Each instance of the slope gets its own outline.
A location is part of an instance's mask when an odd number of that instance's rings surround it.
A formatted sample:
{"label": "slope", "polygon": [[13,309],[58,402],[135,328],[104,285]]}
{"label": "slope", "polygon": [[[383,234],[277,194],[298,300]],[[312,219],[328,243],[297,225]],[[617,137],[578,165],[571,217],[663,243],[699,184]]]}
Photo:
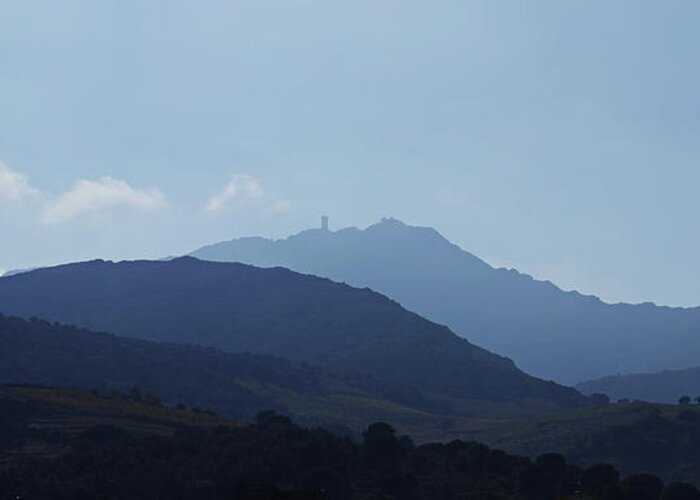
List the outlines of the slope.
{"label": "slope", "polygon": [[610,376],[582,383],[577,386],[582,392],[590,394],[595,393],[604,393],[613,399],[623,399],[638,400],[661,403],[676,403],[680,397],[686,395],[693,399],[700,396],[700,366],[683,370],[668,370],[656,373],[619,375]]}
{"label": "slope", "polygon": [[259,266],[283,266],[297,271],[326,277],[360,287],[369,287],[393,298],[409,309],[442,324],[476,344],[509,357],[528,373],[565,383],[574,383],[620,372],[642,372],[693,366],[700,355],[700,309],[675,309],[647,304],[607,304],[594,297],[561,290],[549,282],[539,281],[513,270],[496,269],[448,241],[433,229],[408,226],[394,219],[384,219],[364,230],[349,228],[338,231],[308,230],[283,240],[268,240],[261,238],[242,238],[205,247],[192,253],[195,257],[215,261],[234,261]]}
{"label": "slope", "polygon": [[38,270],[0,280],[0,311],[25,317],[35,316],[125,336],[154,340],[205,345],[231,352],[249,352],[274,355],[324,368],[333,373],[380,380],[384,383],[415,388],[428,398],[454,412],[469,413],[470,409],[458,407],[464,399],[498,402],[536,408],[540,411],[585,404],[585,400],[575,390],[531,377],[518,370],[509,360],[483,350],[456,336],[445,327],[434,324],[408,311],[382,295],[279,268],[265,270],[239,264],[204,262],[189,257],[166,262],[143,261],[115,263],[97,261]]}

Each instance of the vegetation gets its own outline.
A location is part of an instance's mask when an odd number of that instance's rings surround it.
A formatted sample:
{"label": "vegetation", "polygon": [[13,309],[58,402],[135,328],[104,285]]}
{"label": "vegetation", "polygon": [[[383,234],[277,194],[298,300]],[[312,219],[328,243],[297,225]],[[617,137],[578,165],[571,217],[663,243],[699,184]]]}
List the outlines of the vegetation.
{"label": "vegetation", "polygon": [[700,485],[700,406],[654,405],[646,403],[619,403],[599,407],[504,423],[494,422],[474,430],[468,434],[473,439],[483,441],[512,453],[533,456],[547,452],[559,452],[580,466],[588,466],[601,462],[611,463],[623,474],[632,474],[642,471],[651,472],[667,481],[685,481]]}
{"label": "vegetation", "polygon": [[[576,463],[586,466],[599,462],[610,462],[625,474],[648,470],[668,481],[679,480],[700,483],[694,470],[700,470],[700,463],[694,451],[700,448],[699,424],[693,419],[697,409],[694,405],[607,404],[600,396],[598,406],[552,415],[513,420],[462,417],[419,406],[421,400],[408,389],[372,380],[331,376],[320,370],[267,356],[230,354],[212,349],[174,344],[161,344],[97,333],[48,323],[40,320],[28,321],[0,316],[0,381],[95,388],[100,394],[113,396],[92,402],[91,407],[104,406],[106,411],[116,414],[134,404],[148,402],[149,417],[172,411],[174,407],[204,409],[243,421],[252,421],[256,413],[267,408],[289,414],[305,426],[321,426],[338,434],[359,437],[362,430],[378,419],[392,422],[401,433],[408,433],[419,443],[460,439],[476,440],[516,454],[534,457],[547,452],[559,452]],[[194,413],[181,411],[174,413],[183,425]],[[70,392],[62,392],[60,402],[67,406],[71,399]],[[415,406],[400,402],[412,399],[418,402]],[[85,403],[78,398],[77,407]],[[486,414],[488,405],[480,408]]]}
{"label": "vegetation", "polygon": [[667,370],[657,373],[618,375],[610,376],[578,384],[577,388],[587,394],[598,392],[603,392],[615,400],[623,399],[644,401],[660,403],[676,403],[681,395],[695,396],[694,400],[698,403],[700,388],[700,367],[679,370]]}
{"label": "vegetation", "polygon": [[[531,459],[511,455],[475,442],[455,440],[447,444],[414,445],[410,438],[398,435],[391,425],[380,422],[369,425],[358,442],[317,428],[306,429],[293,424],[289,418],[272,411],[259,413],[256,424],[243,427],[221,421],[215,424],[207,414],[189,412],[194,419],[189,424],[173,423],[169,416],[183,410],[165,409],[166,415],[143,417],[158,404],[147,405],[128,397],[130,409],[111,416],[101,401],[111,404],[117,399],[85,392],[13,386],[0,391],[0,435],[5,446],[0,449],[0,498],[69,499],[232,499],[241,484],[265,484],[298,491],[325,491],[328,499],[521,499],[546,500],[564,497],[615,500],[700,500],[700,492],[689,484],[673,483],[665,487],[659,478],[649,474],[635,474],[622,479],[614,466],[602,464],[582,469],[568,462],[562,455],[550,453]],[[73,416],[73,425],[65,426],[65,415]],[[13,453],[18,449],[34,451],[22,454]],[[54,453],[41,453],[43,445]],[[143,428],[144,421],[154,427]]]}
{"label": "vegetation", "polygon": [[148,340],[198,344],[236,353],[247,352],[272,355],[322,368],[331,374],[380,380],[383,386],[405,387],[412,406],[420,398],[422,405],[445,408],[449,414],[474,415],[474,408],[464,404],[464,400],[480,400],[502,405],[494,416],[515,416],[585,406],[589,401],[573,389],[537,379],[522,372],[509,360],[476,347],[447,329],[406,310],[397,303],[368,289],[360,289],[279,268],[261,269],[234,263],[203,262],[189,257],[166,261],[143,261],[114,263],[97,261],[37,270],[0,280],[0,301],[3,313],[29,317],[34,316],[99,331]]}
{"label": "vegetation", "polygon": [[[83,330],[36,320],[29,321],[0,315],[0,382],[27,383],[95,389],[103,393],[115,390],[126,392],[135,386],[156,393],[168,404],[212,409],[221,415],[250,422],[260,410],[271,409],[289,414],[305,425],[319,425],[347,433],[359,434],[363,428],[377,419],[385,419],[396,423],[402,432],[410,432],[424,441],[443,438],[449,428],[465,429],[473,419],[448,413],[448,404],[441,404],[412,387],[389,382],[373,377],[331,375],[323,370],[265,355],[235,354],[194,346],[150,342]],[[482,415],[527,412],[527,406],[484,400],[460,399],[461,411],[468,409]]]}

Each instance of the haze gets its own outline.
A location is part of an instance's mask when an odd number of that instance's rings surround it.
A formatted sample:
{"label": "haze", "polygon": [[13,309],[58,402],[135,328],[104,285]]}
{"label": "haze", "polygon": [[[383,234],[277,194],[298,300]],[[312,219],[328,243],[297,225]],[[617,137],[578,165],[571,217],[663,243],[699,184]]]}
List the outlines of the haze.
{"label": "haze", "polygon": [[510,267],[608,300],[683,305],[700,305],[698,285],[700,152],[700,72],[698,65],[700,6],[695,2],[420,2],[384,1],[360,2],[268,1],[136,2],[124,1],[12,2],[0,6],[0,194],[0,269],[11,269],[100,257],[115,259],[157,257],[187,252],[201,245],[243,235],[284,236],[316,224],[321,213],[331,214],[331,227],[367,226],[385,215],[436,228],[451,240],[494,265]]}

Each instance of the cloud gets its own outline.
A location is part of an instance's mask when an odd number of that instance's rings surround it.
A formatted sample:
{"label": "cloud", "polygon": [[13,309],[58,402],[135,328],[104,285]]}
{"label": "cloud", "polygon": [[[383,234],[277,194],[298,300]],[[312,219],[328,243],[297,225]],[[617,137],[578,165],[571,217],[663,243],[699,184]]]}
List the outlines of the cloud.
{"label": "cloud", "polygon": [[0,160],[0,199],[13,202],[21,201],[27,198],[34,198],[39,196],[40,192],[36,189],[31,187],[26,176],[14,171]]}
{"label": "cloud", "polygon": [[291,204],[288,200],[280,198],[273,202],[270,208],[275,211],[282,212],[289,210],[291,208]]}
{"label": "cloud", "polygon": [[165,205],[165,199],[160,190],[156,189],[141,190],[135,189],[123,181],[109,177],[103,177],[98,181],[80,180],[76,182],[72,189],[61,195],[54,201],[47,203],[42,213],[41,220],[44,224],[56,224],[66,222],[82,215],[99,213],[111,208],[122,207],[128,207],[145,211],[157,209]]}
{"label": "cloud", "polygon": [[205,207],[206,211],[213,214],[219,212],[229,204],[234,203],[260,206],[277,211],[285,211],[289,209],[290,205],[288,201],[268,194],[258,179],[248,174],[237,174],[232,176],[230,180],[223,190],[211,197],[208,201]]}

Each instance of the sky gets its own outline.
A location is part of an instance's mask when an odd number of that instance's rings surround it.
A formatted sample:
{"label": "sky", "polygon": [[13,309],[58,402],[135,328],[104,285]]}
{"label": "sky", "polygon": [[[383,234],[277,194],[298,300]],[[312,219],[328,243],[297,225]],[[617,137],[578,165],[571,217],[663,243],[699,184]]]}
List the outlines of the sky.
{"label": "sky", "polygon": [[329,213],[332,228],[369,225],[388,215],[410,224],[432,226],[454,242],[496,266],[508,267],[611,301],[650,302],[678,306],[700,305],[700,139],[700,2],[565,1],[238,0],[164,1],[108,0],[27,0],[0,4],[0,269],[24,268],[79,260],[153,258],[184,253],[204,244],[246,235],[282,237],[319,224],[320,214]]}

